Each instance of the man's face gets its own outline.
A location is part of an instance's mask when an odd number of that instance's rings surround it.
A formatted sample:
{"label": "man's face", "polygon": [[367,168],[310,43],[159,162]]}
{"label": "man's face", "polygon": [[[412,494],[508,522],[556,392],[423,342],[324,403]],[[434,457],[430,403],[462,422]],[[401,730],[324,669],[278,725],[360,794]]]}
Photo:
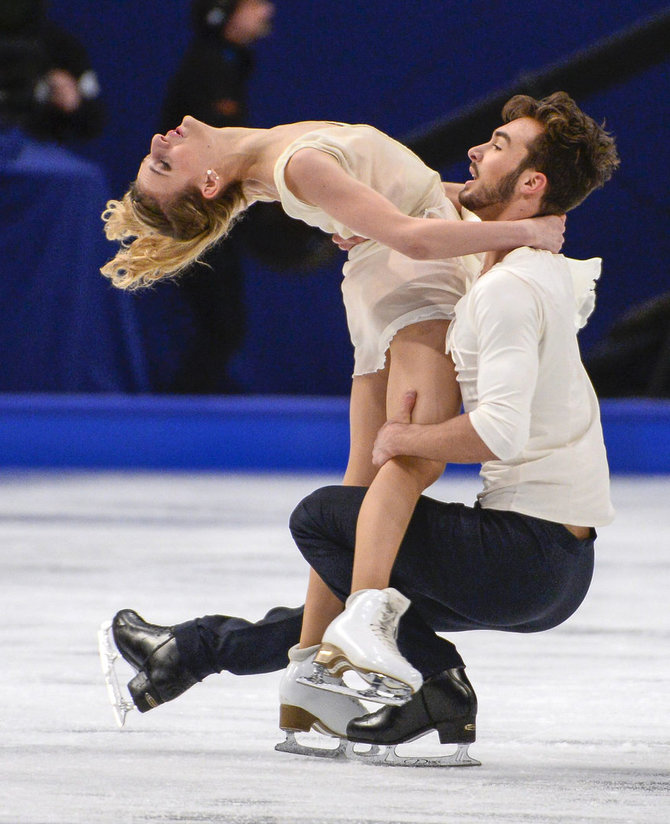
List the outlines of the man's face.
{"label": "man's face", "polygon": [[543,127],[532,118],[522,117],[506,124],[495,130],[488,142],[471,148],[468,153],[471,162],[470,169],[473,178],[467,182],[459,194],[459,200],[463,206],[478,213],[481,218],[494,219],[517,194],[517,185],[523,174],[520,168],[526,158],[529,144],[543,131]]}

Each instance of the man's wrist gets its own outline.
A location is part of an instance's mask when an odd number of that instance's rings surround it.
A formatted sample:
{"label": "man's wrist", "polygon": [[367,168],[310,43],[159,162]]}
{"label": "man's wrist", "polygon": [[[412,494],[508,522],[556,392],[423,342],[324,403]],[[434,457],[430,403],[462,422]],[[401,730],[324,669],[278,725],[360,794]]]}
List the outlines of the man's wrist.
{"label": "man's wrist", "polygon": [[395,431],[393,447],[396,456],[405,455],[416,456],[416,448],[418,447],[417,436],[422,425],[409,423],[404,424]]}

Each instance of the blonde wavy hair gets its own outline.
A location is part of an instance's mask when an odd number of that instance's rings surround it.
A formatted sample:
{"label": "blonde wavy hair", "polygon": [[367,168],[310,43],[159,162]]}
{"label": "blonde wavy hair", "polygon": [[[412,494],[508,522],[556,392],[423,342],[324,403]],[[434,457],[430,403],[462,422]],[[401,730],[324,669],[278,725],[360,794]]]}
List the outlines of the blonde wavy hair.
{"label": "blonde wavy hair", "polygon": [[102,215],[106,237],[110,240],[119,240],[121,244],[116,256],[99,270],[119,289],[133,290],[149,286],[162,279],[175,276],[201,257],[206,250],[226,235],[248,204],[241,183],[233,183],[216,199],[208,200],[195,188],[186,191],[162,206],[156,199],[140,192],[135,181],[121,200],[109,200]]}

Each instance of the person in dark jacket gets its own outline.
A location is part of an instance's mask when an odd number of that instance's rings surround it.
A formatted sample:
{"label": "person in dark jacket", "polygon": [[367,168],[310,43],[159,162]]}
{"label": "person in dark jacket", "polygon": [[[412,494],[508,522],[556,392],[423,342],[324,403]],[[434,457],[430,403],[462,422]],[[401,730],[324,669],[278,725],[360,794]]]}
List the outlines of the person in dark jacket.
{"label": "person in dark jacket", "polygon": [[47,19],[45,0],[14,0],[0,8],[0,120],[11,125],[17,125],[33,137],[63,143],[94,138],[101,133],[104,123],[105,109],[100,97],[100,85],[83,44],[73,35]]}
{"label": "person in dark jacket", "polygon": [[247,126],[247,84],[253,68],[252,45],[270,33],[274,7],[270,0],[193,0],[192,12],[195,35],[169,85],[162,111],[160,131],[165,132],[175,127],[186,113],[215,127]]}
{"label": "person in dark jacket", "polygon": [[[162,111],[160,131],[166,132],[178,125],[187,113],[215,127],[247,126],[247,85],[253,66],[252,45],[270,33],[275,8],[269,0],[194,0],[192,7],[194,37],[169,85]],[[210,250],[181,280],[179,287],[191,312],[194,336],[168,391],[180,394],[232,394],[239,389],[227,372],[228,361],[242,343],[245,330],[244,281],[237,236]]]}

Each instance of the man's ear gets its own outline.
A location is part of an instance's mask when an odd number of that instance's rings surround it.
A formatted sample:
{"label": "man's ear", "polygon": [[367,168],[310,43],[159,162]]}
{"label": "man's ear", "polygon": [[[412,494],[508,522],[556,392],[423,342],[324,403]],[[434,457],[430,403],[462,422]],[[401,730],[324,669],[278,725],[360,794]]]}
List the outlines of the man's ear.
{"label": "man's ear", "polygon": [[545,174],[534,169],[526,169],[522,174],[519,181],[519,185],[520,193],[529,196],[542,196],[547,192],[548,186],[548,181]]}
{"label": "man's ear", "polygon": [[206,200],[215,199],[220,193],[222,188],[219,175],[213,169],[207,169],[204,180],[201,182],[200,189],[201,193]]}

